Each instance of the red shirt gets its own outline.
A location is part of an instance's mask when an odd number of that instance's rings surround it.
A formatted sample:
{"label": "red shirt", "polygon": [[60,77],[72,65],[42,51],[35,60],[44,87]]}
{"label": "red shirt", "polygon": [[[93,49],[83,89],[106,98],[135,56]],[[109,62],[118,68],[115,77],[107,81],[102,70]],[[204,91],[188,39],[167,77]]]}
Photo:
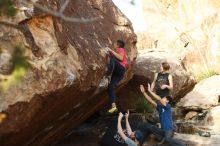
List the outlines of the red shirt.
{"label": "red shirt", "polygon": [[115,51],[119,54],[123,54],[123,58],[121,62],[120,60],[119,62],[125,69],[128,65],[128,64],[125,51],[124,52],[124,48],[117,48],[117,51]]}

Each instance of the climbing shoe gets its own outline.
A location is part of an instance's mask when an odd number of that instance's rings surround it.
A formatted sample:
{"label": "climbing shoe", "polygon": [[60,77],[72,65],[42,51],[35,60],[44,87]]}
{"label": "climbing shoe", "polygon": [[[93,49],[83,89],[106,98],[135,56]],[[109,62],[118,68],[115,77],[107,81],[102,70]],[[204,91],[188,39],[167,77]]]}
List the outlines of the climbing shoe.
{"label": "climbing shoe", "polygon": [[107,113],[112,113],[117,112],[118,108],[117,110],[117,107],[113,107],[107,111],[109,112]]}
{"label": "climbing shoe", "polygon": [[0,123],[1,123],[5,120],[6,116],[6,114],[2,113],[0,113]]}

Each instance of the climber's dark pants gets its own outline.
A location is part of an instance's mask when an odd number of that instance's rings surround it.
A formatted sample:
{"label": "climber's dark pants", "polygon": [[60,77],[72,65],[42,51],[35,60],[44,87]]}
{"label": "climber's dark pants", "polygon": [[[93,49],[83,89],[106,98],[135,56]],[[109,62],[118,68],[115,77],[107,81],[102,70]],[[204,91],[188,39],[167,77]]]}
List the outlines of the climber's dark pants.
{"label": "climber's dark pants", "polygon": [[138,128],[139,129],[145,133],[146,135],[153,134],[156,138],[158,141],[162,141],[164,140],[167,144],[168,142],[169,146],[185,146],[185,144],[184,144],[178,140],[176,139],[171,138],[173,137],[173,133],[172,129],[171,131],[165,131],[151,124],[147,123],[143,123],[139,125]]}
{"label": "climber's dark pants", "polygon": [[117,85],[123,78],[124,77],[125,69],[118,61],[117,59],[113,58],[111,58],[109,64],[108,68],[108,72],[109,76],[111,73],[111,80],[108,86],[108,94],[110,99],[112,103],[115,103],[116,97],[115,92],[114,94],[114,89]]}

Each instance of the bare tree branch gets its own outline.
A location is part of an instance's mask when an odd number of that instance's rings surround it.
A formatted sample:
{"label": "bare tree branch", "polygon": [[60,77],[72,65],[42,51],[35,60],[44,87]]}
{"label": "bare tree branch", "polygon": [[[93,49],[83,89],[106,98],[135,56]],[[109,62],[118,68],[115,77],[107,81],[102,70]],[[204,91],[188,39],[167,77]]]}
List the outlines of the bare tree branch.
{"label": "bare tree branch", "polygon": [[[66,0],[62,6],[61,7],[59,11],[55,11],[47,8],[37,3],[32,0],[24,0],[23,3],[23,4],[28,5],[30,1],[33,5],[33,6],[37,8],[43,12],[54,17],[59,18],[65,21],[71,22],[82,23],[87,23],[95,21],[99,19],[100,18],[89,18],[91,19],[84,18],[80,18],[70,17],[63,14],[63,13],[67,6],[70,1],[71,0]],[[11,22],[3,21],[0,20],[0,25],[4,25],[10,27],[20,30],[24,35],[28,44],[29,44],[32,49],[32,52],[36,55],[34,56],[39,56],[40,52],[39,51],[40,49],[35,42],[31,32],[30,31],[27,25],[28,24],[16,24]]]}
{"label": "bare tree branch", "polygon": [[40,49],[35,42],[33,36],[28,27],[26,23],[22,24],[17,24],[10,22],[4,21],[0,21],[0,25],[3,25],[9,27],[14,28],[22,32],[23,33],[27,43],[29,44],[31,49],[35,56],[39,56],[41,55],[39,51]]}
{"label": "bare tree branch", "polygon": [[[80,23],[78,22],[84,23],[93,22],[98,20],[97,16],[96,18],[88,18],[90,19],[84,18],[78,18],[66,16],[63,13],[63,12],[68,4],[69,2],[69,0],[66,0],[64,4],[62,5],[60,10],[59,12],[57,11],[52,10],[45,7],[37,3],[32,1],[32,0],[29,1],[33,4],[33,6],[37,8],[43,12],[45,12],[47,14],[51,15],[51,16],[59,18],[65,21],[71,22],[75,22]],[[25,1],[22,3],[28,4],[27,1]]]}
{"label": "bare tree branch", "polygon": [[[78,18],[65,16],[63,13],[68,4],[69,4],[70,0],[66,0],[62,6],[61,7],[59,12],[57,11],[52,10],[42,6],[43,5],[41,5],[37,3],[32,0],[28,1],[26,0],[22,2],[27,5],[28,5],[28,2],[31,2],[33,5],[34,6],[43,12],[52,16],[55,17],[59,18],[65,21],[72,22],[83,23],[87,23],[96,21],[100,18],[95,17],[97,18],[89,18],[91,19],[83,18]],[[22,28],[18,25],[14,23],[5,21],[0,21],[0,25],[3,25],[11,27],[17,29],[22,30]]]}
{"label": "bare tree branch", "polygon": [[70,1],[71,0],[66,0],[65,2],[61,7],[59,12],[62,13],[63,13],[67,6]]}
{"label": "bare tree branch", "polygon": [[22,28],[18,25],[14,23],[5,21],[0,21],[0,25],[3,25],[11,27],[17,29],[21,30]]}

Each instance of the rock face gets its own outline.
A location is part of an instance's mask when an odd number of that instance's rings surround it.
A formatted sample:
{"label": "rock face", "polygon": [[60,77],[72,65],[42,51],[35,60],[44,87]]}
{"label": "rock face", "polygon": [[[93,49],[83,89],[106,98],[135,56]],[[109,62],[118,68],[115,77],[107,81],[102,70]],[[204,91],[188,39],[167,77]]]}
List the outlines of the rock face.
{"label": "rock face", "polygon": [[195,31],[190,32],[188,35],[191,39],[192,48],[195,48],[190,50],[185,54],[185,58],[184,61],[186,66],[189,70],[195,74],[199,75],[203,73],[211,72],[216,73],[220,73],[219,67],[220,59],[219,60],[220,54],[220,50],[218,49],[220,45],[219,41],[220,39],[220,30],[219,32],[220,24],[219,22],[220,18],[220,14],[218,11],[217,13],[209,14],[211,15],[205,18],[204,18],[202,22],[201,23],[200,28]]}
{"label": "rock face", "polygon": [[[3,38],[7,38],[9,32],[13,32],[9,39],[4,40],[0,39],[0,48],[12,50],[15,45],[19,44],[24,47],[31,48],[26,50],[26,54],[32,67],[18,84],[14,85],[6,92],[0,92],[0,110],[6,113],[6,119],[0,126],[0,145],[4,146],[15,145],[52,145],[58,141],[71,128],[75,127],[107,103],[106,92],[99,90],[99,85],[101,80],[104,75],[107,64],[107,57],[102,47],[112,47],[114,42],[118,39],[125,40],[129,63],[130,64],[124,79],[121,84],[126,83],[133,75],[132,71],[136,56],[136,36],[133,31],[131,23],[116,7],[110,0],[90,0],[86,1],[76,0],[70,2],[64,12],[66,15],[74,17],[86,17],[90,18],[95,17],[101,18],[99,20],[89,24],[66,22],[35,11],[35,14],[27,20],[21,22],[19,25],[25,26],[26,30],[24,33],[8,28],[4,27]],[[62,5],[61,1],[45,1],[41,0],[40,3],[56,10]]]}
{"label": "rock face", "polygon": [[0,55],[0,73],[4,75],[10,74],[12,70],[13,65],[12,62],[12,58],[11,54],[10,54],[7,52],[2,52]]}
{"label": "rock face", "polygon": [[139,50],[138,52],[138,56],[135,71],[135,76],[144,77],[142,78],[146,81],[145,86],[147,82],[152,82],[154,77],[155,72],[159,72],[160,66],[162,62],[167,61],[171,66],[171,73],[173,77],[174,87],[174,88],[171,94],[174,100],[172,101],[177,101],[194,88],[195,82],[194,78],[186,71],[183,65],[180,60],[170,54],[166,52],[152,51],[143,50]]}
{"label": "rock face", "polygon": [[219,142],[220,137],[218,136],[214,136],[210,138],[211,137],[201,137],[197,135],[183,134],[175,134],[174,137],[175,138],[185,142],[187,145],[198,146],[204,145],[205,146],[209,146],[207,145],[214,146],[219,146],[220,144],[220,140]]}
{"label": "rock face", "polygon": [[220,123],[219,125],[220,119],[219,115],[220,111],[220,106],[217,106],[213,108],[209,110],[209,111],[204,119],[201,123],[205,126],[209,126],[210,129],[212,133],[220,135]]}
{"label": "rock face", "polygon": [[[220,5],[219,1],[215,0],[211,1],[207,0],[200,2],[196,0],[187,0],[183,1],[171,0],[167,1],[155,0],[142,0],[144,11],[145,18],[147,23],[146,30],[145,34],[151,38],[156,50],[159,48],[165,50],[182,58],[185,58],[185,65],[188,71],[192,72],[194,75],[198,75],[202,73],[207,73],[207,71],[213,71],[219,73],[220,52],[219,47],[220,37],[219,32],[220,22],[219,24],[220,15],[219,11]],[[149,47],[148,42],[141,46]]]}
{"label": "rock face", "polygon": [[189,120],[196,116],[198,113],[195,111],[191,111],[187,113],[185,117],[185,120]]}
{"label": "rock face", "polygon": [[219,88],[220,77],[219,75],[215,75],[200,82],[196,85],[194,89],[183,98],[182,98],[178,104],[178,106],[185,109],[186,110],[192,109],[195,110],[200,110],[207,109],[218,104],[219,100],[220,91]]}
{"label": "rock face", "polygon": [[201,135],[211,136],[212,137],[216,135],[218,136],[220,135],[219,130],[220,132],[219,121],[219,114],[220,110],[219,105],[219,88],[218,90],[219,75],[216,75],[201,81],[196,85],[194,89],[183,98],[181,99],[179,103],[177,103],[177,108],[182,110],[185,114],[185,118],[183,120],[183,117],[178,119],[179,120],[175,123],[178,125],[178,132],[189,134],[187,133],[193,133],[191,134],[197,133]]}

